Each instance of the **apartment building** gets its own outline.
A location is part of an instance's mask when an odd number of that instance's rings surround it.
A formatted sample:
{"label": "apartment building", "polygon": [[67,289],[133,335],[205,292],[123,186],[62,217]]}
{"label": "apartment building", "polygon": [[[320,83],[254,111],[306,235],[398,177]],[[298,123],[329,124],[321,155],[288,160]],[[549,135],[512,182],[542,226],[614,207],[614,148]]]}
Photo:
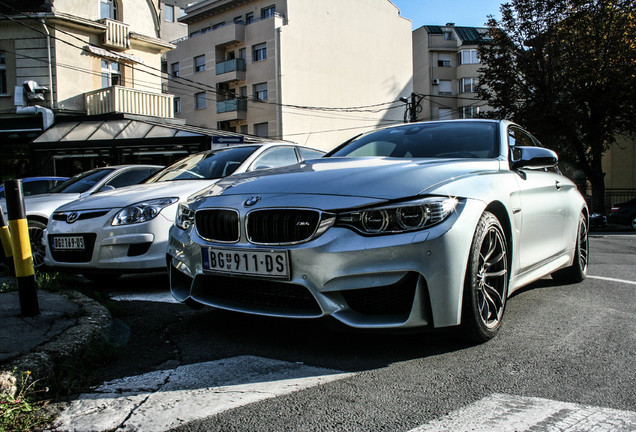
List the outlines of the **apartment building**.
{"label": "apartment building", "polygon": [[384,124],[403,121],[403,104],[395,101],[412,92],[411,21],[401,17],[396,6],[388,0],[204,0],[186,9],[187,14],[178,20],[188,24],[188,38],[177,43],[177,48],[166,54],[169,79],[168,92],[175,95],[175,116],[186,120],[190,124],[265,137],[284,139],[325,149],[331,148],[353,135]]}
{"label": "apartment building", "polygon": [[443,26],[429,25],[421,27],[413,31],[413,45],[414,61],[413,84],[414,92],[424,96],[421,102],[422,110],[418,115],[418,120],[436,120],[466,118],[472,118],[489,109],[486,103],[477,98],[476,89],[478,77],[478,70],[481,66],[477,51],[478,46],[489,41],[487,28],[455,26],[452,22]]}

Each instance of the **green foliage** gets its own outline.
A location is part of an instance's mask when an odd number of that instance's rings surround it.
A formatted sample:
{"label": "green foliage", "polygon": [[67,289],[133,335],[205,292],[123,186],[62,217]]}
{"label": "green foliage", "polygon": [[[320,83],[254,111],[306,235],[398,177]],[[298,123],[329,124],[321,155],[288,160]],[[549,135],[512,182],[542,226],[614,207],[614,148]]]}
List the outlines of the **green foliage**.
{"label": "green foliage", "polygon": [[544,144],[558,151],[562,159],[567,159],[583,172],[592,185],[596,206],[603,206],[604,190],[603,155],[620,134],[636,134],[634,103],[636,95],[636,4],[633,0],[513,0],[501,7],[502,17],[500,21],[490,19],[489,24],[493,43],[480,47],[480,56],[483,63],[478,91],[480,97],[486,99],[495,110],[493,116],[513,119],[531,130]]}
{"label": "green foliage", "polygon": [[39,390],[36,385],[37,381],[32,379],[30,370],[20,373],[20,382],[17,386],[17,391],[15,395],[9,394],[0,394],[0,432],[26,431],[30,431],[40,426],[46,425],[50,420],[47,416],[40,415],[39,412],[48,402],[36,399],[36,393],[45,392],[49,389]]}

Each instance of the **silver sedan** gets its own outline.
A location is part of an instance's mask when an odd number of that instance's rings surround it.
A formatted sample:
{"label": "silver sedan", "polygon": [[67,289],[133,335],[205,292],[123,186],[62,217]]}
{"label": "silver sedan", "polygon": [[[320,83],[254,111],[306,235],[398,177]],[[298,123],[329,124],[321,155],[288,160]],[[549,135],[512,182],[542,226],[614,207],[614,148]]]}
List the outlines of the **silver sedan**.
{"label": "silver sedan", "polygon": [[232,311],[280,317],[313,318],[329,316],[356,328],[460,327],[472,341],[487,341],[499,331],[507,299],[515,290],[547,275],[568,283],[580,282],[586,277],[588,209],[574,183],[559,173],[556,153],[541,146],[535,138],[513,122],[489,120],[460,120],[409,124],[382,129],[355,137],[323,157],[285,168],[228,177],[181,204],[169,238],[168,254],[171,290],[177,300],[194,305],[207,305]]}

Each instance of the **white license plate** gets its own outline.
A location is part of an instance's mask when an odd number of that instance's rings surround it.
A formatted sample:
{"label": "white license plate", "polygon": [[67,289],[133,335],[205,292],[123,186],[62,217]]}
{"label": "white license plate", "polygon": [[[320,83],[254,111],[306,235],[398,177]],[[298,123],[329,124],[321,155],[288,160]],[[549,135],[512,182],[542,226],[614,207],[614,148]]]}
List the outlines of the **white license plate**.
{"label": "white license plate", "polygon": [[202,248],[202,262],[204,270],[224,273],[248,275],[269,277],[289,280],[290,276],[287,251],[275,250],[228,249],[224,248]]}
{"label": "white license plate", "polygon": [[69,236],[67,237],[55,237],[53,240],[53,248],[57,250],[65,249],[66,250],[84,250],[85,248],[84,238],[81,236]]}

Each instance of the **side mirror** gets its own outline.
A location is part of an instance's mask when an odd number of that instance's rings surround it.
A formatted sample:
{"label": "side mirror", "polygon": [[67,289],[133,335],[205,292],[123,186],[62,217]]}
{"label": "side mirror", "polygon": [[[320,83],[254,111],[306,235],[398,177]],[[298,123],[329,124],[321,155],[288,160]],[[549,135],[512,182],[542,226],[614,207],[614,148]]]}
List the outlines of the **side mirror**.
{"label": "side mirror", "polygon": [[511,147],[510,163],[512,169],[531,168],[549,168],[556,167],[558,163],[558,156],[554,151],[541,147]]}

